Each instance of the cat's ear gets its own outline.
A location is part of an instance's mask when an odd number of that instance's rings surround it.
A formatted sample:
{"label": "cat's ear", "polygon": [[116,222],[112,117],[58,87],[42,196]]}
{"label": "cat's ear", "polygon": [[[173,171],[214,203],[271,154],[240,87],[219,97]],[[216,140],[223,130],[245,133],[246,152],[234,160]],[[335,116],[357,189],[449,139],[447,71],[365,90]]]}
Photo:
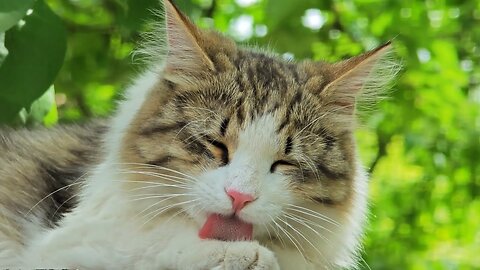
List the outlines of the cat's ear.
{"label": "cat's ear", "polygon": [[376,100],[381,93],[390,83],[397,73],[400,67],[396,62],[392,60],[392,47],[391,41],[366,53],[331,65],[329,69],[333,73],[331,78],[319,95],[329,108],[339,114],[349,115],[353,115],[356,102],[360,99],[367,102],[371,100]]}
{"label": "cat's ear", "polygon": [[166,27],[167,45],[167,54],[165,70],[167,74],[174,75],[189,75],[204,71],[214,71],[214,65],[205,52],[199,44],[200,30],[183,14],[182,14],[170,0],[164,0],[165,23]]}

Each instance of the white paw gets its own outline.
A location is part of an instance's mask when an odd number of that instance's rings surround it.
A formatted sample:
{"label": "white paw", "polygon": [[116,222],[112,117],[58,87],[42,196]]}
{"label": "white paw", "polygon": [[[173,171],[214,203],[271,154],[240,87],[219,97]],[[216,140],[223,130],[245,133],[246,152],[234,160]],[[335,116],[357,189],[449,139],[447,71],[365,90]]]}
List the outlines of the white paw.
{"label": "white paw", "polygon": [[226,245],[225,255],[222,262],[216,267],[212,269],[216,270],[280,270],[279,266],[273,252],[255,242],[233,242]]}

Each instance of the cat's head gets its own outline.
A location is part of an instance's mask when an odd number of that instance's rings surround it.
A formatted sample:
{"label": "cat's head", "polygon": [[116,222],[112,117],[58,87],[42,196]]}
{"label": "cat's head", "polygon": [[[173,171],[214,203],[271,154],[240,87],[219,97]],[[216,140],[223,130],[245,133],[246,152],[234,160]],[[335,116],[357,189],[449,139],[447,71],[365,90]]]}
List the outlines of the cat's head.
{"label": "cat's head", "polygon": [[[168,53],[162,63],[155,66],[154,85],[150,84],[137,108],[130,112],[134,114],[120,143],[120,160],[129,180],[124,188],[138,198],[132,202],[140,206],[144,217],[152,223],[157,216],[177,215],[193,220],[198,226],[200,237],[229,239],[228,230],[241,230],[239,237],[254,238],[263,241],[282,241],[286,244],[317,251],[328,245],[330,250],[339,246],[351,251],[355,249],[366,206],[365,193],[366,179],[357,159],[353,134],[355,123],[355,106],[357,98],[364,92],[379,92],[394,75],[396,69],[386,62],[391,46],[387,44],[364,54],[338,63],[305,61],[299,62],[287,61],[273,54],[240,47],[230,40],[215,32],[200,30],[166,0],[165,14]],[[320,255],[305,254],[312,258]]]}

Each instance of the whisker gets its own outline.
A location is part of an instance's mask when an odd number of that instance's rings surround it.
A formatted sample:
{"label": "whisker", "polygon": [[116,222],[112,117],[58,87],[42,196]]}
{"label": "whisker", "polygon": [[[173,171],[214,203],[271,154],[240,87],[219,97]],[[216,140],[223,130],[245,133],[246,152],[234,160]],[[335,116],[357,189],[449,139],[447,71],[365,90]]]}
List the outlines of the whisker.
{"label": "whisker", "polygon": [[222,119],[222,116],[216,112],[210,109],[202,107],[187,106],[183,106],[184,109],[189,109],[202,110],[207,111],[214,115],[216,118],[217,119]]}
{"label": "whisker", "polygon": [[320,177],[318,173],[318,169],[315,167],[313,162],[308,156],[304,155],[300,155],[301,160],[303,160],[306,165],[307,163],[307,165],[314,174],[315,179],[318,181],[320,181]]}
{"label": "whisker", "polygon": [[[307,261],[303,253],[304,251],[297,239],[294,237],[287,231],[283,228],[273,219],[272,220],[272,221],[289,239],[298,251],[302,257],[306,265],[307,263]],[[300,247],[298,246],[300,245]],[[300,249],[301,246],[301,250]]]}
{"label": "whisker", "polygon": [[181,177],[168,174],[161,173],[149,171],[143,171],[131,170],[134,169],[141,169],[143,168],[133,167],[126,169],[120,169],[120,171],[125,172],[129,172],[136,173],[136,172],[144,174],[148,174],[154,176],[165,177],[169,180],[173,182],[177,182],[184,183],[185,181],[188,182],[196,182],[190,178]]}
{"label": "whisker", "polygon": [[208,136],[208,134],[193,134],[183,140],[181,141],[186,144],[183,146],[186,147],[190,145],[196,141],[200,140]]}
{"label": "whisker", "polygon": [[164,194],[162,195],[158,194],[154,194],[149,196],[147,195],[143,195],[145,196],[140,198],[136,198],[134,199],[129,201],[136,201],[152,199],[159,198],[171,198],[183,196],[191,196],[191,194],[187,193],[183,193],[185,194]]}
{"label": "whisker", "polygon": [[[138,171],[121,171],[118,173],[125,174],[136,174],[149,176],[154,177],[160,179],[167,180],[172,182],[181,184],[185,184],[186,183],[175,180],[169,178],[164,176],[158,175],[154,173]],[[188,181],[186,182],[190,182],[192,181]]]}
{"label": "whisker", "polygon": [[306,215],[320,219],[330,223],[339,227],[341,224],[334,220],[328,217],[314,211],[310,209],[293,204],[286,204],[289,206],[288,209],[305,214]]}
{"label": "whisker", "polygon": [[206,123],[211,117],[212,119],[212,116],[208,116],[203,120],[197,120],[191,121],[186,124],[177,132],[172,140],[172,141],[176,140],[179,134],[190,125],[194,124],[195,123],[201,122]]}
{"label": "whisker", "polygon": [[169,187],[178,188],[180,189],[191,190],[192,188],[188,186],[177,185],[173,185],[169,184],[163,185],[159,184],[161,185],[150,185],[139,187],[135,187],[137,188],[130,189],[130,191],[138,191],[144,189],[156,188]]}
{"label": "whisker", "polygon": [[266,224],[263,224],[263,225],[267,232],[268,236],[270,240],[273,240],[272,236]]}
{"label": "whisker", "polygon": [[324,258],[324,260],[326,259],[323,253],[319,250],[318,249],[312,242],[305,237],[303,233],[302,233],[297,229],[291,225],[286,221],[280,218],[278,219],[282,222],[296,233],[301,237],[309,244],[310,244],[320,256]]}
{"label": "whisker", "polygon": [[293,156],[293,157],[297,163],[301,173],[300,175],[302,176],[302,181],[305,182],[305,175],[304,173],[302,164],[297,157],[298,156]]}
{"label": "whisker", "polygon": [[57,207],[55,211],[51,216],[51,218],[54,218],[56,214],[57,214],[61,207],[67,203],[72,199],[78,195],[79,194],[73,194],[73,195],[68,198],[68,199],[63,202]]}
{"label": "whisker", "polygon": [[168,220],[163,223],[163,224],[167,224],[169,222],[175,217],[178,215],[182,214],[183,213],[188,211],[186,210],[188,210],[195,207],[199,205],[199,203],[195,203],[191,205],[187,208],[182,208],[171,216]]}
{"label": "whisker", "polygon": [[53,191],[44,197],[40,200],[27,211],[24,215],[24,217],[28,216],[32,211],[35,207],[36,207],[41,203],[54,194],[60,191],[65,190],[66,190],[72,186],[82,184],[82,182],[76,182],[77,180],[76,181],[68,185],[62,187],[54,191]]}
{"label": "whisker", "polygon": [[182,187],[180,186],[171,184],[167,184],[159,182],[148,181],[138,180],[125,180],[121,179],[123,180],[113,180],[111,181],[125,183],[150,184],[153,186],[158,186],[175,187]]}
{"label": "whisker", "polygon": [[[282,247],[286,248],[286,245],[282,236],[280,235],[277,227],[270,224],[269,225],[273,230],[276,236],[280,241],[282,245]],[[270,219],[271,223],[274,223],[275,224],[274,218],[269,214],[267,214],[268,218]]]}
{"label": "whisker", "polygon": [[149,222],[161,214],[170,209],[178,206],[190,203],[197,201],[199,199],[194,199],[186,201],[185,201],[165,206],[151,212],[143,217],[144,218],[148,217],[149,215],[153,215],[153,216],[143,223],[142,226],[146,225]]}
{"label": "whisker", "polygon": [[298,138],[304,130],[316,123],[318,121],[338,111],[340,111],[344,109],[345,108],[341,107],[339,108],[325,112],[311,121],[306,125],[291,138],[294,139]]}
{"label": "whisker", "polygon": [[294,221],[295,221],[303,226],[307,227],[321,238],[326,241],[330,243],[330,240],[325,236],[321,234],[316,230],[309,225],[319,226],[320,228],[332,233],[331,231],[320,225],[310,221],[306,219],[300,219],[301,217],[299,216],[291,215],[287,213],[284,213],[285,217]]}
{"label": "whisker", "polygon": [[317,117],[311,121],[300,130],[297,132],[296,133],[292,138],[292,139],[296,139],[303,131],[315,123],[319,120],[323,118],[328,114],[324,113],[323,114]]}
{"label": "whisker", "polygon": [[168,196],[170,197],[163,198],[163,199],[156,202],[147,207],[140,212],[135,215],[135,217],[137,217],[143,213],[144,213],[150,209],[164,202],[173,198],[176,198],[173,196]]}
{"label": "whisker", "polygon": [[[169,184],[160,183],[158,184],[153,184],[139,187],[128,189],[131,191],[138,191],[143,189],[156,188],[170,188],[187,189],[185,190],[192,189],[187,186],[183,186],[179,185]],[[142,183],[142,181],[138,181],[141,183]]]}
{"label": "whisker", "polygon": [[[286,246],[286,245],[283,238],[279,233],[278,228],[275,228],[277,227],[269,224],[273,230],[276,236],[280,241],[282,245],[283,248],[287,247]],[[270,218],[272,223],[273,223],[273,222],[272,218]]]}
{"label": "whisker", "polygon": [[284,213],[284,214],[294,218],[298,220],[299,224],[301,221],[302,223],[304,222],[309,224],[313,226],[319,227],[319,228],[328,232],[332,234],[334,234],[334,232],[327,228],[321,225],[303,217],[295,214],[293,213]]}
{"label": "whisker", "polygon": [[197,181],[197,179],[196,178],[192,176],[176,170],[170,168],[152,164],[140,163],[115,163],[118,165],[129,165],[144,166],[144,167],[167,171],[179,174],[180,175],[184,176],[191,179],[195,181]]}

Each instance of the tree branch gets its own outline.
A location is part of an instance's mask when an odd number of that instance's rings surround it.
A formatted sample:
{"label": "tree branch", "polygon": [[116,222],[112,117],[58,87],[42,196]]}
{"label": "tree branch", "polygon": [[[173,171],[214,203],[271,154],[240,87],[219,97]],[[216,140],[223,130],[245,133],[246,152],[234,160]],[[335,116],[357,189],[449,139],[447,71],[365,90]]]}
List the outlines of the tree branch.
{"label": "tree branch", "polygon": [[377,133],[377,142],[378,146],[377,153],[374,160],[373,161],[370,165],[368,171],[369,174],[371,175],[376,167],[377,163],[379,162],[382,157],[386,155],[386,147],[392,138],[389,136],[381,136],[383,135],[378,132]]}
{"label": "tree branch", "polygon": [[213,17],[216,7],[216,0],[212,0],[212,4],[211,5],[208,9],[204,10],[204,17],[214,18]]}

